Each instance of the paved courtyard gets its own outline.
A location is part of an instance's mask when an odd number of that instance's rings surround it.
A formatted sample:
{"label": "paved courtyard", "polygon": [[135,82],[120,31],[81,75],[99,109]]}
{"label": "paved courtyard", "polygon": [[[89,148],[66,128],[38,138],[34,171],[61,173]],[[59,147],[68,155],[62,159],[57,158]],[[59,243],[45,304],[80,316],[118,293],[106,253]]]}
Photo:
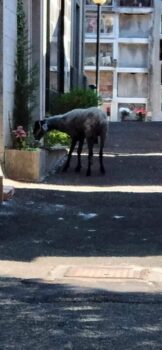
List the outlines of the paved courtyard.
{"label": "paved courtyard", "polygon": [[75,155],[68,173],[54,172],[40,184],[26,184],[5,179],[6,185],[15,185],[15,194],[13,199],[3,203],[0,208],[0,327],[2,331],[0,337],[0,350],[13,349],[17,350],[40,349],[60,350],[65,349],[83,350],[100,349],[123,350],[138,349],[143,350],[162,349],[162,277],[162,217],[161,213],[162,203],[162,123],[123,122],[111,124],[104,157],[106,172],[105,176],[100,176],[96,149],[91,177],[86,177],[86,148],[83,157],[83,167],[80,174],[74,173]]}

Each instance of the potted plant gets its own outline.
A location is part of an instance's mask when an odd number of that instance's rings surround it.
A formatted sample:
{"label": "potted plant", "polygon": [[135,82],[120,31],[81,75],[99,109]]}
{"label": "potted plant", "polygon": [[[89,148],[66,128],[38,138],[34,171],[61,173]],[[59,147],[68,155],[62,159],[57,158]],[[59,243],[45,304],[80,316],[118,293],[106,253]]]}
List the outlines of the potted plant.
{"label": "potted plant", "polygon": [[5,154],[5,167],[6,175],[10,178],[15,180],[26,181],[32,181],[30,182],[41,181],[45,177],[46,173],[46,154],[45,150],[41,149],[35,147],[34,141],[30,132],[25,131],[22,126],[18,126],[15,130],[12,131],[13,143],[13,149],[6,149]]}

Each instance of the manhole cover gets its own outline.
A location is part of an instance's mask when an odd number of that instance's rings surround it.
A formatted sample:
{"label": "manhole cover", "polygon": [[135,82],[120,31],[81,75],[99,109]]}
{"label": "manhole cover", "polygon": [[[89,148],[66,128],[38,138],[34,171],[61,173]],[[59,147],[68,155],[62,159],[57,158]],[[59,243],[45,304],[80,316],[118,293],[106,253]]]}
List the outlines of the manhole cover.
{"label": "manhole cover", "polygon": [[70,267],[65,271],[64,276],[64,277],[71,278],[90,278],[111,279],[134,279],[143,280],[147,278],[148,274],[148,270],[146,269],[141,269],[122,267],[123,268],[113,267],[80,267],[74,266],[76,267]]}

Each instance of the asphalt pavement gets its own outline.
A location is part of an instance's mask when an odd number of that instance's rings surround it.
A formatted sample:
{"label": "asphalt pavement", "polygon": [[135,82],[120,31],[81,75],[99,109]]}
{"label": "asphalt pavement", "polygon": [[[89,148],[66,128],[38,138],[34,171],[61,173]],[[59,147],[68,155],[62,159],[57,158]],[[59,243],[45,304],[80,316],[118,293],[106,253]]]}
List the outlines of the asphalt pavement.
{"label": "asphalt pavement", "polygon": [[110,350],[129,350],[133,349],[144,350],[162,350],[162,123],[122,122],[124,123],[111,123],[104,154],[104,161],[106,169],[106,176],[100,175],[97,148],[96,145],[91,177],[86,177],[87,156],[85,145],[81,174],[75,173],[76,155],[73,156],[71,167],[67,173],[61,173],[61,167],[54,171],[41,183],[30,184],[4,179],[5,184],[15,186],[15,194],[13,198],[3,203],[0,208],[0,350],[12,349],[17,350],[39,349],[60,350],[66,349],[81,350],[101,349]]}

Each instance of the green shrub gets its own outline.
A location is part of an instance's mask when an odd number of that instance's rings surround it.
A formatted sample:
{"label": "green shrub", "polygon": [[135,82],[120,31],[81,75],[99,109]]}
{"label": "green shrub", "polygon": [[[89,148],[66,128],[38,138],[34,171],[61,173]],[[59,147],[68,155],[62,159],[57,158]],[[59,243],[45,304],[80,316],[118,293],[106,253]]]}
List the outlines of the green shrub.
{"label": "green shrub", "polygon": [[51,95],[50,100],[50,112],[52,115],[61,114],[65,113],[73,109],[78,108],[86,108],[94,106],[98,106],[101,102],[101,98],[91,89],[81,89],[77,88],[77,89],[72,90],[69,92],[59,95]]}
{"label": "green shrub", "polygon": [[44,136],[44,143],[45,147],[51,147],[57,144],[61,144],[61,145],[69,147],[70,146],[71,140],[70,136],[65,133],[58,131],[54,130],[49,132]]}

